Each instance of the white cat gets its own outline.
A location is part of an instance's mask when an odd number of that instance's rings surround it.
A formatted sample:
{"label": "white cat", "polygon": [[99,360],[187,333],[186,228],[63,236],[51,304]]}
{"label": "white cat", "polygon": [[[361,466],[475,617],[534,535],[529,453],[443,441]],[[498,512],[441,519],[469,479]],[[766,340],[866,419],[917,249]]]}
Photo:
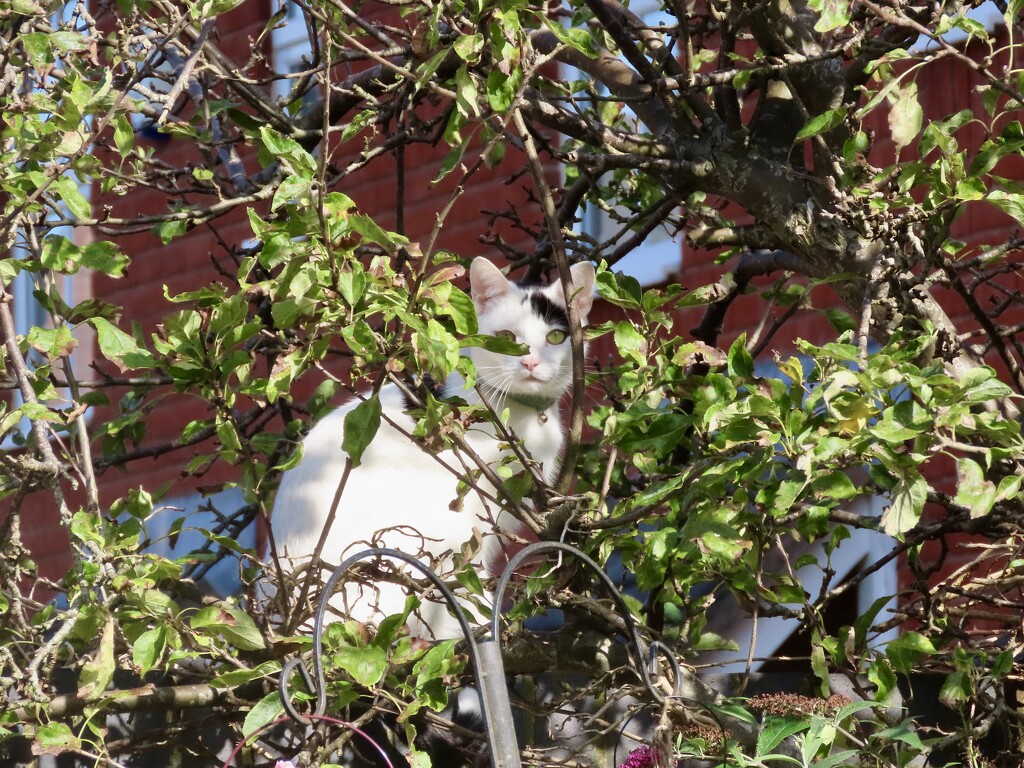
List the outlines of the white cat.
{"label": "white cat", "polygon": [[[485,493],[468,492],[460,511],[450,510],[460,479],[477,466],[470,457],[452,449],[433,455],[409,435],[416,422],[405,413],[408,405],[399,388],[389,384],[380,390],[382,417],[378,432],[349,477],[320,557],[331,565],[368,546],[388,546],[420,558],[449,581],[461,549],[479,533],[484,541],[470,563],[482,577],[498,575],[504,564],[501,531],[516,530],[518,522],[495,501],[494,488],[482,479],[476,483]],[[501,355],[476,346],[468,351],[477,371],[479,392],[496,413],[508,412],[507,428],[518,438],[547,481],[555,479],[564,438],[558,406],[573,377],[565,295],[558,281],[545,287],[513,284],[488,260],[477,257],[470,267],[470,284],[480,333],[513,339],[530,349],[524,356]],[[302,462],[284,474],[274,505],[270,532],[285,569],[309,560],[324,527],[346,463],[341,449],[344,417],[357,403],[350,403],[325,416],[304,438]],[[407,594],[398,584],[382,582],[361,590],[350,583],[331,603],[348,618],[368,623],[402,611]],[[414,635],[426,639],[460,636],[458,625],[441,602],[424,601],[409,625]],[[496,469],[510,447],[496,438],[494,425],[479,421],[465,432],[470,448],[486,463]],[[571,298],[584,325],[592,304],[595,282],[593,265],[586,262],[573,265]],[[456,396],[470,403],[481,403],[481,395],[454,373],[444,385],[442,396]]]}

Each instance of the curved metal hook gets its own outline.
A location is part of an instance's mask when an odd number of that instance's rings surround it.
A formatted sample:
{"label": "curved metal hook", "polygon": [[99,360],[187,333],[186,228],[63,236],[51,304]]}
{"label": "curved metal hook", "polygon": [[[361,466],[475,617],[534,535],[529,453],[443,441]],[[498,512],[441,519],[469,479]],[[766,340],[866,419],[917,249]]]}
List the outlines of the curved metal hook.
{"label": "curved metal hook", "polygon": [[282,667],[279,688],[283,704],[288,715],[301,724],[308,725],[310,720],[296,711],[290,700],[290,690],[287,680],[292,670],[298,668],[305,683],[316,697],[315,717],[324,715],[327,707],[326,692],[326,682],[323,660],[323,630],[324,618],[334,591],[352,566],[362,560],[374,558],[391,557],[411,566],[430,581],[453,610],[467,643],[474,674],[478,680],[482,678],[476,641],[464,612],[454,595],[435,573],[416,558],[398,550],[386,548],[370,548],[356,553],[345,559],[335,570],[322,591],[314,620],[313,637],[313,676],[301,659],[292,659]]}
{"label": "curved metal hook", "polygon": [[[584,563],[595,573],[614,603],[625,625],[627,638],[634,658],[634,662],[644,684],[654,699],[660,703],[666,699],[665,695],[655,687],[649,669],[644,646],[631,614],[621,594],[612,580],[596,562],[576,547],[562,542],[536,542],[526,546],[510,559],[499,580],[494,597],[494,608],[491,621],[491,637],[497,642],[500,635],[501,606],[508,583],[516,570],[526,559],[535,554],[546,551],[558,551],[571,554]],[[650,647],[652,667],[655,649],[659,649],[673,661],[673,671],[676,677],[674,689],[679,690],[680,680],[678,663],[663,644],[657,643]]]}

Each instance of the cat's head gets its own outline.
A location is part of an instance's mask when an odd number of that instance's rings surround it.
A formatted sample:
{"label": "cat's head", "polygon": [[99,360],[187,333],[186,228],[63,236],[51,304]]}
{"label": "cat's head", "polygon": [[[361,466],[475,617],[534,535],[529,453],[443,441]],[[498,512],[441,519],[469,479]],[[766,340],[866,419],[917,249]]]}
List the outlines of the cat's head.
{"label": "cat's head", "polygon": [[[528,347],[530,352],[521,356],[504,355],[477,348],[471,350],[479,381],[494,406],[499,409],[504,406],[503,398],[557,401],[569,387],[572,375],[571,349],[566,297],[558,280],[547,286],[523,285],[510,281],[488,260],[478,256],[472,263],[470,270],[470,288],[477,314],[480,333],[508,338]],[[595,284],[594,267],[588,261],[572,265],[570,294],[581,322],[585,325],[592,306]]]}

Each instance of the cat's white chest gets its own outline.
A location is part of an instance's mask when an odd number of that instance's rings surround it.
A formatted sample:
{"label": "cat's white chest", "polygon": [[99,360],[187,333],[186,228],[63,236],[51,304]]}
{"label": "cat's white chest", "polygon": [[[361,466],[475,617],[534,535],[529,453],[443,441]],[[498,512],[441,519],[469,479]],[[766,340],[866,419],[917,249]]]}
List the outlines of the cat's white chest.
{"label": "cat's white chest", "polygon": [[[462,551],[468,545],[468,565],[487,577],[487,565],[501,562],[502,541],[498,531],[516,527],[516,519],[503,510],[497,492],[485,481],[477,481],[481,493],[471,489],[460,496],[459,480],[474,466],[472,457],[451,450],[432,455],[408,435],[415,423],[403,410],[404,401],[397,388],[385,387],[381,392],[383,418],[377,434],[367,448],[358,467],[351,470],[343,487],[333,523],[325,535],[320,558],[329,563],[338,563],[347,556],[366,547],[390,547],[418,557],[448,580],[463,562]],[[341,449],[345,415],[355,406],[354,402],[329,414],[306,436],[302,462],[283,477],[273,512],[272,533],[277,553],[286,560],[286,572],[312,555],[323,532],[344,474],[345,456]],[[527,417],[512,419],[511,425],[548,478],[556,471],[561,432],[557,417],[540,418],[535,411]],[[402,611],[406,594],[394,584],[381,584],[371,593],[357,594],[351,588],[343,597],[345,614],[363,622]],[[491,425],[479,424],[466,431],[467,442],[479,459],[496,469],[507,446],[496,438]],[[455,624],[441,605],[425,604],[422,621],[437,637],[457,635]]]}

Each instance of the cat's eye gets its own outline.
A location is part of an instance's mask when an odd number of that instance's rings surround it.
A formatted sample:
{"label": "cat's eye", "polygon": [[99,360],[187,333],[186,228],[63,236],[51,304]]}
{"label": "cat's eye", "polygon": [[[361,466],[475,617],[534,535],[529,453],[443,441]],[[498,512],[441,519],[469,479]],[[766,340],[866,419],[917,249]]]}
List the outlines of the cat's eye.
{"label": "cat's eye", "polygon": [[497,338],[513,342],[517,339],[514,332],[510,330],[501,330],[497,331],[493,334]]}
{"label": "cat's eye", "polygon": [[561,344],[567,337],[567,331],[560,329],[553,329],[546,335],[547,342],[553,345]]}

